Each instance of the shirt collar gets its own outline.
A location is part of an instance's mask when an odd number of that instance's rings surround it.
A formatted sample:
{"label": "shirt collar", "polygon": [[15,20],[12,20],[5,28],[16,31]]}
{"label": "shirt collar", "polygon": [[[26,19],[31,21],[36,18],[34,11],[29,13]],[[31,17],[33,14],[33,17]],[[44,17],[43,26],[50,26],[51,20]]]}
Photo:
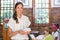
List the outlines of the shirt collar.
{"label": "shirt collar", "polygon": [[18,19],[22,19],[23,18],[23,14],[21,17],[22,18],[17,17]]}

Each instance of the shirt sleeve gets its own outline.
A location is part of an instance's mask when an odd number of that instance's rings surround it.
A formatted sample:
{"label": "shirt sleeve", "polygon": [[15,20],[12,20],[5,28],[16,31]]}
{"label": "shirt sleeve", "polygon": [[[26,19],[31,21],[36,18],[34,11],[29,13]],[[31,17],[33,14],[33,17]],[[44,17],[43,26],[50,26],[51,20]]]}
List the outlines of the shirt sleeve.
{"label": "shirt sleeve", "polygon": [[27,20],[26,25],[26,27],[29,27],[31,23],[28,17],[27,16],[26,22]]}
{"label": "shirt sleeve", "polygon": [[25,29],[29,30],[30,31],[31,31],[31,27],[30,29],[29,27],[31,23],[28,17],[24,17],[26,18],[25,23]]}
{"label": "shirt sleeve", "polygon": [[59,35],[57,31],[55,34],[55,37],[58,37]]}
{"label": "shirt sleeve", "polygon": [[9,21],[7,25],[9,26],[7,27],[13,28],[14,23],[13,25],[13,19],[11,19],[13,18],[9,19]]}

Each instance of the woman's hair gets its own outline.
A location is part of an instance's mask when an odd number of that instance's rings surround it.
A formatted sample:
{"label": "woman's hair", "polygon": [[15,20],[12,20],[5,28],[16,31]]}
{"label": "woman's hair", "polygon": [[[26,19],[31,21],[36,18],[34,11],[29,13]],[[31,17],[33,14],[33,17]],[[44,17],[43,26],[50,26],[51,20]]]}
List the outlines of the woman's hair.
{"label": "woman's hair", "polygon": [[49,31],[49,34],[52,34],[52,28],[50,27],[45,27],[45,29],[48,33]]}
{"label": "woman's hair", "polygon": [[14,10],[13,19],[17,22],[15,23],[19,23],[17,17],[16,10],[15,10],[18,5],[21,4],[23,7],[23,3],[21,2],[17,2],[15,5]]}
{"label": "woman's hair", "polygon": [[59,28],[59,24],[55,23],[54,25],[58,28]]}

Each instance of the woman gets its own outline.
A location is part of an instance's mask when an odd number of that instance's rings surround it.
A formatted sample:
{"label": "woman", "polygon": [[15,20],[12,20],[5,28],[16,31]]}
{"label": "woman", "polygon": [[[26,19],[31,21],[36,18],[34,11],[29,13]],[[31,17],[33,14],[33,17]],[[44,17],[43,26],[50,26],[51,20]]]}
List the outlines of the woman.
{"label": "woman", "polygon": [[44,31],[45,33],[45,38],[44,36],[43,40],[54,40],[54,39],[51,33],[51,28],[47,27],[46,27]]}
{"label": "woman", "polygon": [[54,38],[54,40],[59,40],[59,32],[57,30],[58,28],[56,24],[52,24],[52,28],[53,30],[52,34]]}
{"label": "woman", "polygon": [[23,4],[21,2],[17,2],[19,3],[16,3],[13,16],[9,21],[8,24],[9,28],[8,26],[8,32],[9,36],[11,39],[12,40],[28,40],[29,38],[28,39],[28,34],[29,34],[31,30],[31,29],[27,27],[29,27],[31,23],[28,18],[28,17],[23,15]]}

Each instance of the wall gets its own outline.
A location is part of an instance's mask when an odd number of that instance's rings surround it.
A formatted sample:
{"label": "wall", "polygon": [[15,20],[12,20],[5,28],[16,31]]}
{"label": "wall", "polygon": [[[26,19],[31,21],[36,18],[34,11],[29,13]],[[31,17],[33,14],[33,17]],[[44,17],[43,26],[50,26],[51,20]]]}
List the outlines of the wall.
{"label": "wall", "polygon": [[58,7],[59,8],[56,7],[54,8],[52,8],[52,22],[54,23],[58,23],[60,26],[60,8]]}

